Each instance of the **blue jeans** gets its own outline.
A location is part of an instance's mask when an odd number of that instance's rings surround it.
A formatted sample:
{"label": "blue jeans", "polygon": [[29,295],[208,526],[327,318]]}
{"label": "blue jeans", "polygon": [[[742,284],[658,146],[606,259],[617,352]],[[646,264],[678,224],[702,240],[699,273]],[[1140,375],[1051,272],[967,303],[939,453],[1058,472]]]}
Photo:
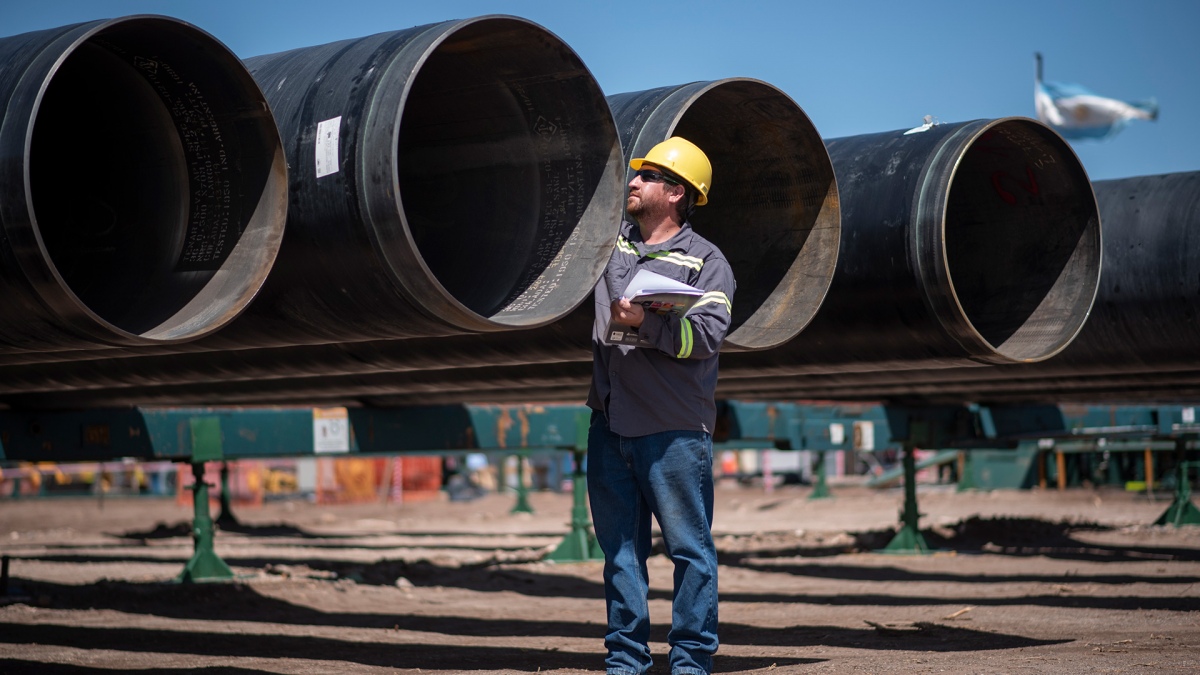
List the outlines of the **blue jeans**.
{"label": "blue jeans", "polygon": [[606,670],[609,674],[640,675],[650,667],[647,559],[651,549],[651,514],[658,520],[667,553],[675,565],[672,625],[669,635],[671,675],[703,675],[712,671],[712,656],[718,648],[717,556],[711,534],[713,512],[712,437],[704,432],[674,431],[639,437],[623,437],[609,431],[605,415],[594,412],[588,440],[587,481],[596,537],[605,555],[604,578],[608,621]]}

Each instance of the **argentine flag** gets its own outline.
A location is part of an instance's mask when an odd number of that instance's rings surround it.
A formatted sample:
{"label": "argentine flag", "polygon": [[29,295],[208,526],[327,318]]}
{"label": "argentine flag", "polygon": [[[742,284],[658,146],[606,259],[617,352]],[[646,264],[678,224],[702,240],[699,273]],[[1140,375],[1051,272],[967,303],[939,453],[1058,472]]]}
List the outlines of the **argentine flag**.
{"label": "argentine flag", "polygon": [[1116,134],[1133,119],[1156,120],[1158,116],[1158,103],[1153,99],[1143,102],[1129,102],[1099,96],[1079,85],[1048,82],[1042,81],[1042,58],[1040,53],[1035,55],[1037,62],[1037,74],[1035,88],[1035,103],[1038,119],[1052,127],[1066,139],[1104,139]]}

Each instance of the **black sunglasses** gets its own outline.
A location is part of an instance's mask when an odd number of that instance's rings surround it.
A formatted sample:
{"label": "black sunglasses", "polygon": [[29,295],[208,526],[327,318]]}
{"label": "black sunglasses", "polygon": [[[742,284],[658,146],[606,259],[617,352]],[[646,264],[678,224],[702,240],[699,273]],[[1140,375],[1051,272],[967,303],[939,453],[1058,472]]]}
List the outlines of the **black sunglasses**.
{"label": "black sunglasses", "polygon": [[680,185],[680,182],[660,172],[650,169],[639,169],[634,174],[639,177],[645,182],[649,183],[660,182],[664,182],[670,185]]}

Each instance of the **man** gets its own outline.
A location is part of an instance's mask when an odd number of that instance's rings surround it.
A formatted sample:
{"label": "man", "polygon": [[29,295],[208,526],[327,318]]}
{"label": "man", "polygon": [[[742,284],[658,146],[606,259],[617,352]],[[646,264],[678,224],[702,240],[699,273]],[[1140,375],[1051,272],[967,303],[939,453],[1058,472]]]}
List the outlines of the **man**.
{"label": "man", "polygon": [[[728,262],[716,247],[693,231],[687,219],[693,207],[706,204],[711,180],[711,163],[699,148],[683,138],[671,137],[629,164],[636,173],[628,185],[627,213],[637,224],[622,223],[617,246],[595,293],[596,319],[593,334],[594,369],[588,404],[593,410],[589,435],[587,477],[595,533],[605,556],[604,576],[608,622],[606,671],[611,675],[639,675],[650,668],[647,559],[651,548],[651,514],[658,521],[665,547],[675,566],[672,625],[669,635],[671,675],[709,674],[717,646],[717,560],[711,533],[713,513],[712,434],[716,416],[717,354],[729,327],[735,282]],[[622,296],[635,273],[644,268],[706,291],[684,317],[649,312]],[[606,329],[611,322],[635,328],[653,347],[606,344]]]}

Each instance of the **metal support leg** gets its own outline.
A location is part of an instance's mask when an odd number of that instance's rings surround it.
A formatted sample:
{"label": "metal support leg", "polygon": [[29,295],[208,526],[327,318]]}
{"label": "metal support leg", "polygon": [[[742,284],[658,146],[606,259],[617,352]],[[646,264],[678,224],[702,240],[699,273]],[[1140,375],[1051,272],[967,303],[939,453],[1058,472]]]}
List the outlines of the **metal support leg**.
{"label": "metal support leg", "polygon": [[959,453],[958,462],[958,480],[956,488],[956,492],[962,492],[976,489],[977,486],[974,480],[971,464],[970,453],[963,451]]}
{"label": "metal support leg", "polygon": [[215,523],[223,527],[234,527],[240,524],[232,512],[231,503],[231,492],[229,488],[229,468],[227,462],[222,462],[220,473],[221,483],[220,503],[221,511]]}
{"label": "metal support leg", "polygon": [[517,499],[516,503],[510,512],[511,514],[524,513],[532,514],[533,510],[528,502],[527,495],[528,491],[525,485],[525,462],[523,456],[517,455],[517,478],[516,485]]}
{"label": "metal support leg", "polygon": [[886,553],[899,554],[928,554],[931,550],[920,532],[918,525],[920,514],[917,507],[916,489],[915,446],[910,443],[905,443],[903,460],[904,474],[905,504],[901,516],[901,527],[890,543],[882,551]]}
{"label": "metal support leg", "polygon": [[587,507],[587,496],[586,477],[583,467],[583,461],[586,451],[577,449],[574,452],[573,485],[573,501],[571,530],[555,550],[547,556],[546,560],[558,562],[582,562],[592,560],[603,560],[604,556],[594,534]]}
{"label": "metal support leg", "polygon": [[817,452],[815,463],[813,467],[814,481],[814,487],[808,498],[809,500],[826,499],[832,496],[828,487],[825,468],[826,452]]}
{"label": "metal support leg", "polygon": [[213,547],[214,535],[214,524],[209,512],[209,502],[208,487],[204,480],[204,462],[197,462],[192,464],[194,479],[194,515],[193,528],[194,552],[177,581],[184,583],[215,580],[230,579],[235,575],[227,564],[217,556]]}
{"label": "metal support leg", "polygon": [[1188,462],[1184,461],[1186,450],[1186,441],[1180,439],[1176,441],[1177,463],[1177,476],[1175,497],[1172,503],[1168,508],[1153,524],[1162,525],[1170,524],[1176,527],[1183,525],[1200,525],[1200,511],[1191,501],[1190,481],[1188,471],[1189,467],[1200,467],[1200,462]]}

